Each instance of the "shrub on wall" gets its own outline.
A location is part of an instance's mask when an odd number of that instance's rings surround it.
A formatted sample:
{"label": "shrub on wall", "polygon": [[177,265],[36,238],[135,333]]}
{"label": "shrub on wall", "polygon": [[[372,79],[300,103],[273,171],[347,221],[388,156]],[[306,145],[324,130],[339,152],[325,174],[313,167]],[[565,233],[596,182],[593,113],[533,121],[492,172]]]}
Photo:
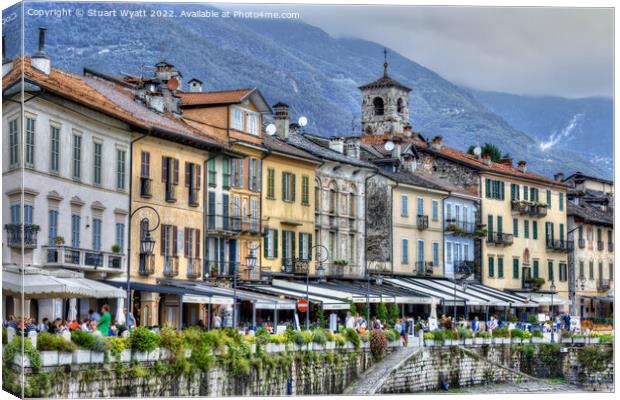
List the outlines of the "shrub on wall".
{"label": "shrub on wall", "polygon": [[343,331],[348,341],[350,341],[354,346],[357,350],[360,347],[361,343],[360,336],[355,329],[351,328],[347,328]]}
{"label": "shrub on wall", "polygon": [[147,352],[152,351],[159,347],[161,338],[160,335],[150,331],[147,327],[136,327],[133,331],[131,337],[131,346],[135,351],[142,352]]}
{"label": "shrub on wall", "polygon": [[66,340],[60,336],[51,334],[47,332],[43,332],[38,335],[37,342],[37,349],[40,351],[52,351],[69,352],[73,352],[77,347],[75,343]]}

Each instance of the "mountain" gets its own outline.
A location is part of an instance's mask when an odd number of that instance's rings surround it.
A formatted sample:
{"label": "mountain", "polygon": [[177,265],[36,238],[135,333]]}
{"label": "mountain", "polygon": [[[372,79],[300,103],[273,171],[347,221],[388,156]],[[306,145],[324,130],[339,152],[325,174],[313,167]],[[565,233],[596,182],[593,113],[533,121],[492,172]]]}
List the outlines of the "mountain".
{"label": "mountain", "polygon": [[[117,75],[121,72],[138,75],[152,73],[149,67],[162,60],[170,61],[181,71],[186,81],[194,77],[202,79],[206,91],[252,86],[258,87],[271,104],[281,100],[288,103],[294,116],[307,116],[309,121],[307,131],[324,135],[350,135],[353,125],[358,133],[361,98],[357,86],[374,80],[382,74],[383,46],[377,43],[356,39],[340,39],[332,37],[320,29],[297,20],[218,18],[186,18],[179,16],[182,10],[215,11],[215,7],[192,4],[123,4],[124,10],[173,10],[177,18],[89,18],[87,10],[100,11],[113,10],[117,5],[97,3],[84,4],[70,3],[69,8],[81,7],[86,13],[82,18],[50,18],[25,16],[25,54],[32,54],[36,49],[37,27],[48,27],[47,50],[54,66],[79,73],[86,67]],[[545,152],[540,149],[539,140],[514,127],[468,91],[451,83],[432,71],[390,50],[388,55],[389,75],[411,88],[410,115],[413,128],[429,138],[441,134],[448,145],[465,150],[470,144],[488,142],[494,143],[514,158],[527,160],[531,170],[549,176],[558,171],[571,172],[579,170],[585,173],[610,177],[610,166],[591,161],[591,155],[563,148]],[[18,53],[18,19],[5,25],[9,55]],[[38,9],[57,9],[64,6],[60,3],[36,3]]]}
{"label": "mountain", "polygon": [[613,103],[612,99],[597,97],[572,99],[550,96],[524,96],[498,92],[480,91],[472,89],[465,89],[470,93],[481,103],[490,110],[503,118],[512,126],[526,133],[538,142],[540,149],[547,152],[560,148],[565,150],[580,149],[596,158],[597,162],[608,162],[611,169],[613,158]]}

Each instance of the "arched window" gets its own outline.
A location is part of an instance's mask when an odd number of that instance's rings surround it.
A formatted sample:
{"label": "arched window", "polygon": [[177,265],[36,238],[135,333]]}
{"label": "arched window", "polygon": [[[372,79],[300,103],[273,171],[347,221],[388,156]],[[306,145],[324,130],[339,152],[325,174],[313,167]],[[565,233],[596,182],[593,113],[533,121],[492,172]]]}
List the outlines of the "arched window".
{"label": "arched window", "polygon": [[374,113],[376,115],[384,115],[384,102],[382,98],[380,97],[377,97],[373,99]]}
{"label": "arched window", "polygon": [[404,103],[401,97],[397,101],[397,111],[398,113],[402,113],[404,109]]}

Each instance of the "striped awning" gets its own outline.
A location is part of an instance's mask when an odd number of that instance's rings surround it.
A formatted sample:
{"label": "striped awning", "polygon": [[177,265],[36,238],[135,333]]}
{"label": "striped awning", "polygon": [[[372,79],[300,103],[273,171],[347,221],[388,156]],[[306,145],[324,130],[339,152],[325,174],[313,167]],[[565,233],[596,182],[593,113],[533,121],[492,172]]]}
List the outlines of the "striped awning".
{"label": "striped awning", "polygon": [[342,310],[350,308],[350,304],[337,298],[323,295],[318,295],[313,292],[306,294],[305,289],[304,291],[288,288],[275,287],[270,285],[260,284],[246,284],[242,287],[248,290],[280,296],[283,296],[297,300],[308,298],[311,303],[320,304],[323,309],[328,310]]}

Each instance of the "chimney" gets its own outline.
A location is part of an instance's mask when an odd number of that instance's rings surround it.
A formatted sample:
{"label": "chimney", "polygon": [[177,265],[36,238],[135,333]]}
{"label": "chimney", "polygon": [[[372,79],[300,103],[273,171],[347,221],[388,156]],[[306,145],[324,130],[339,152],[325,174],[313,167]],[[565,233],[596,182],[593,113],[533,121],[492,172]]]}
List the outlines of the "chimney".
{"label": "chimney", "polygon": [[13,66],[13,64],[11,60],[6,57],[6,45],[5,36],[3,33],[2,38],[2,54],[3,70],[2,75],[3,77],[10,72]]}
{"label": "chimney", "polygon": [[405,137],[410,138],[412,135],[413,134],[412,127],[408,122],[404,127],[404,131],[403,132]]}
{"label": "chimney", "polygon": [[561,173],[556,173],[554,176],[554,180],[558,181],[559,182],[563,182],[564,180],[564,174],[560,172]]}
{"label": "chimney", "polygon": [[46,28],[40,27],[39,30],[38,51],[32,56],[31,60],[32,66],[47,75],[49,75],[51,67],[50,60],[47,56],[45,52],[45,36]]}
{"label": "chimney", "polygon": [[203,82],[195,78],[193,78],[188,82],[189,86],[189,92],[193,92],[194,93],[198,92],[202,92],[202,88]]}
{"label": "chimney", "polygon": [[283,102],[279,102],[273,106],[274,114],[274,120],[276,127],[276,134],[279,138],[283,140],[287,140],[289,135],[289,106]]}
{"label": "chimney", "polygon": [[437,151],[441,150],[442,144],[442,136],[435,136],[432,140],[432,149],[437,150]]}
{"label": "chimney", "polygon": [[392,158],[400,161],[401,157],[401,138],[399,137],[392,137],[392,142],[394,143],[394,147],[392,151]]}
{"label": "chimney", "polygon": [[344,152],[344,139],[339,137],[333,137],[329,139],[329,148],[334,151],[343,154]]}
{"label": "chimney", "polygon": [[513,159],[511,158],[504,158],[499,161],[500,165],[501,164],[511,167],[513,166]]}
{"label": "chimney", "polygon": [[360,157],[360,144],[359,139],[355,138],[355,139],[347,141],[345,147],[345,155],[352,158],[359,159]]}
{"label": "chimney", "polygon": [[523,161],[519,161],[517,165],[519,171],[523,172],[523,173],[527,172],[527,162],[522,160]]}
{"label": "chimney", "polygon": [[488,154],[483,154],[482,157],[483,162],[488,166],[490,166],[492,161],[491,158],[492,157]]}

